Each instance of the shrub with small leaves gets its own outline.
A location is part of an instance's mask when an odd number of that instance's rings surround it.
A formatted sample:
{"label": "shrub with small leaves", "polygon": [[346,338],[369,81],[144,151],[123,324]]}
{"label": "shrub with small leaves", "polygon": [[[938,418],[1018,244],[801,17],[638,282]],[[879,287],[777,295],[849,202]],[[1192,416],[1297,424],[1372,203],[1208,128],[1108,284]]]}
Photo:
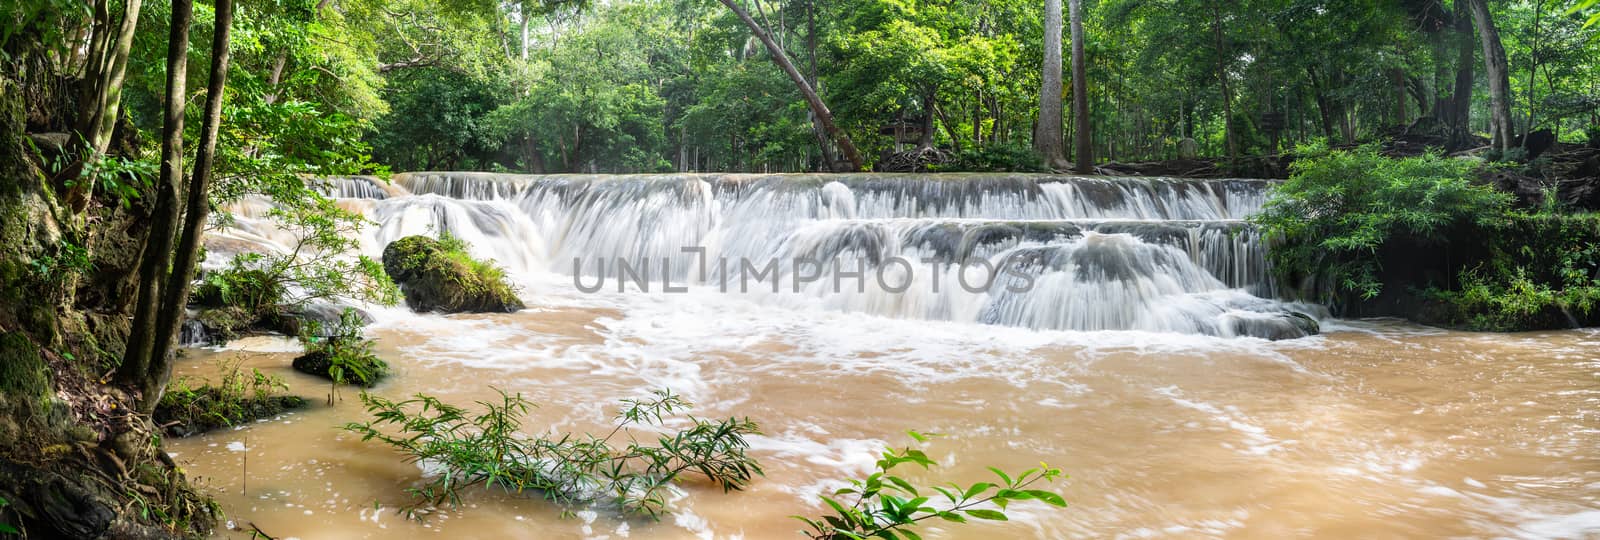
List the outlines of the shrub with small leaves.
{"label": "shrub with small leaves", "polygon": [[[820,497],[832,513],[818,518],[793,516],[810,527],[804,534],[816,540],[835,540],[875,538],[917,540],[921,538],[912,528],[920,522],[936,518],[947,522],[964,523],[970,518],[983,520],[1008,521],[1007,508],[1012,502],[1032,500],[1059,507],[1067,506],[1064,498],[1056,492],[1035,488],[1042,482],[1048,484],[1066,476],[1061,471],[1041,463],[1040,467],[1012,474],[993,467],[988,468],[997,478],[997,482],[979,482],[964,486],[955,483],[920,488],[892,471],[898,466],[909,463],[928,469],[937,464],[923,452],[909,447],[901,449],[887,448],[876,464],[876,471],[863,480],[851,480],[851,486]],[[918,442],[925,442],[928,436],[910,431],[910,436]]]}
{"label": "shrub with small leaves", "polygon": [[[412,491],[416,504],[401,509],[409,518],[424,518],[431,507],[458,504],[461,490],[475,486],[496,487],[516,494],[533,489],[548,500],[567,507],[606,503],[623,513],[658,518],[665,513],[669,487],[686,474],[698,474],[726,491],[741,490],[763,471],[755,459],[747,455],[748,436],[760,433],[757,425],[744,417],[712,421],[688,416],[689,428],[660,432],[666,420],[686,410],[692,405],[665,389],[646,399],[624,400],[614,428],[604,436],[561,434],[526,436],[521,431],[524,418],[534,405],[520,395],[499,391],[500,401],[478,401],[483,410],[476,414],[426,395],[398,402],[366,394],[361,397],[374,421],[346,424],[345,429],[361,435],[363,440],[378,440],[404,453],[409,461],[437,464],[440,473]],[[655,430],[653,443],[639,441],[652,439],[634,430]]]}

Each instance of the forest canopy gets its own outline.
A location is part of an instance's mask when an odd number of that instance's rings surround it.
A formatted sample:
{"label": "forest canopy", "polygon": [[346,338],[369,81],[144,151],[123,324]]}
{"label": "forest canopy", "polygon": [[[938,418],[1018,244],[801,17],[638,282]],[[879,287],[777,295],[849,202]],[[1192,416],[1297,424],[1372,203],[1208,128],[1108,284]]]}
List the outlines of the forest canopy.
{"label": "forest canopy", "polygon": [[[736,14],[711,0],[651,0],[593,3],[583,0],[466,1],[244,0],[236,16],[224,138],[275,149],[285,161],[335,173],[375,170],[471,169],[528,172],[797,171],[828,169],[833,149],[791,80]],[[1246,0],[1091,0],[1073,3],[1082,11],[1087,119],[1097,162],[1180,158],[1184,138],[1203,156],[1275,154],[1318,137],[1342,145],[1404,133],[1430,135],[1449,151],[1483,145],[1496,131],[1501,92],[1509,115],[1508,138],[1547,128],[1559,141],[1585,142],[1600,110],[1600,7],[1580,0]],[[741,4],[817,93],[870,166],[897,151],[930,146],[964,156],[968,167],[1032,166],[1025,157],[1039,116],[1045,5],[1011,0],[935,2],[920,0],[766,0]],[[159,132],[168,5],[145,4],[131,47],[124,102],[136,126]],[[3,35],[10,51],[27,32],[77,28],[85,14],[74,1],[27,1],[6,8],[17,25]],[[189,89],[203,88],[211,9],[202,3],[196,11]],[[1505,59],[1486,58],[1474,4],[1482,3]],[[42,41],[61,71],[77,70],[64,35]],[[1062,117],[1068,134],[1076,128],[1070,107]],[[1503,64],[1504,86],[1489,68]]]}

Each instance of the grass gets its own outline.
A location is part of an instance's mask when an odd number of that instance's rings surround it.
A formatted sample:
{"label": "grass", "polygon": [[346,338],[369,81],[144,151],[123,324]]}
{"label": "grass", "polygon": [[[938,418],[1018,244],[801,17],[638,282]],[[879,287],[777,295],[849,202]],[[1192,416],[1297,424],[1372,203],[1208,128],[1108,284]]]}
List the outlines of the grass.
{"label": "grass", "polygon": [[188,377],[181,377],[174,381],[163,395],[154,414],[154,421],[163,427],[165,432],[174,436],[188,436],[272,416],[306,404],[302,398],[283,394],[288,388],[281,378],[266,375],[255,369],[243,371],[238,360],[218,362],[222,375],[216,385],[198,384],[196,380]]}

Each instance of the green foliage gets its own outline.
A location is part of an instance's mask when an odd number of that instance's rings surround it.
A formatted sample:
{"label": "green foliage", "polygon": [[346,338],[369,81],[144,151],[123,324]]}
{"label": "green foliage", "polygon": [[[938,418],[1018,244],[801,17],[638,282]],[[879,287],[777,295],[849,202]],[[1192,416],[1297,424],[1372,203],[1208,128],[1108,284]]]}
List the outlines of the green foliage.
{"label": "green foliage", "polygon": [[1442,322],[1477,330],[1508,331],[1593,325],[1600,320],[1600,310],[1595,309],[1600,300],[1600,215],[1560,213],[1559,209],[1546,208],[1535,214],[1511,213],[1502,224],[1487,232],[1489,255],[1485,261],[1461,270],[1459,287],[1452,290],[1433,289],[1426,292],[1430,297],[1443,303]]}
{"label": "green foliage", "polygon": [[[189,377],[180,377],[173,382],[162,396],[153,416],[157,423],[168,427],[169,433],[192,434],[217,428],[238,425],[304,403],[298,397],[279,395],[289,389],[281,378],[264,374],[254,368],[247,372],[240,367],[240,361],[218,361],[221,377],[215,385],[204,384]],[[182,429],[174,429],[175,423],[182,424]]]}
{"label": "green foliage", "polygon": [[390,78],[383,94],[390,106],[390,113],[373,124],[369,138],[373,144],[375,155],[386,163],[407,170],[427,170],[484,169],[492,160],[495,147],[487,131],[486,117],[494,110],[499,99],[507,90],[466,74],[434,68],[424,68],[404,71]]}
{"label": "green foliage", "polygon": [[1010,144],[998,144],[975,149],[965,148],[957,154],[952,164],[935,166],[935,171],[1008,172],[1041,172],[1045,170],[1038,156],[1030,147]]}
{"label": "green foliage", "polygon": [[[862,480],[851,480],[851,486],[821,497],[832,513],[819,518],[795,516],[811,529],[804,532],[812,539],[835,540],[874,538],[920,540],[921,536],[910,529],[920,522],[934,518],[955,523],[965,523],[970,518],[999,521],[1009,520],[1006,511],[1012,502],[1032,500],[1063,508],[1067,502],[1057,493],[1032,487],[1041,482],[1050,483],[1065,477],[1060,470],[1043,465],[1014,474],[990,467],[998,482],[980,482],[965,486],[952,483],[942,486],[917,487],[911,482],[893,472],[894,467],[909,463],[928,469],[937,464],[920,450],[887,448],[876,463],[877,471]],[[911,436],[919,442],[925,442],[927,436],[911,431]],[[936,503],[935,494],[945,501]]]}
{"label": "green foliage", "polygon": [[[0,522],[0,534],[21,534],[21,531],[17,528],[15,526]],[[0,497],[0,512],[4,512],[4,509],[9,505],[9,501],[3,497]]]}
{"label": "green foliage", "polygon": [[61,294],[77,277],[92,272],[94,265],[86,249],[63,238],[56,247],[53,254],[39,256],[29,261],[28,265],[34,282],[45,287],[53,294]]}
{"label": "green foliage", "polygon": [[698,474],[727,491],[740,490],[762,471],[758,463],[746,454],[749,447],[746,437],[761,433],[751,420],[734,418],[715,421],[686,416],[691,427],[655,435],[653,442],[640,442],[636,429],[659,430],[667,419],[686,411],[691,405],[665,389],[646,399],[624,400],[614,428],[604,436],[543,433],[532,437],[522,433],[524,418],[534,405],[520,395],[501,392],[499,402],[479,401],[482,411],[476,414],[425,395],[398,402],[363,393],[362,399],[374,420],[344,426],[364,439],[381,441],[405,454],[407,461],[436,464],[443,470],[412,491],[416,503],[403,509],[408,517],[423,518],[427,507],[459,503],[461,490],[476,486],[495,487],[517,494],[532,489],[564,508],[605,502],[624,513],[660,518],[666,511],[668,486],[687,474]]}
{"label": "green foliage", "polygon": [[1315,144],[1300,148],[1289,180],[1275,187],[1265,209],[1252,220],[1281,241],[1270,253],[1277,272],[1288,277],[1312,277],[1324,284],[1322,302],[1339,293],[1352,292],[1370,299],[1381,293],[1379,247],[1398,238],[1420,243],[1447,243],[1451,232],[1465,226],[1492,226],[1506,214],[1511,197],[1472,180],[1477,164],[1432,153],[1397,160],[1381,156],[1373,145],[1350,150],[1328,150],[1325,145]]}
{"label": "green foliage", "polygon": [[191,303],[214,307],[228,306],[240,308],[253,319],[281,314],[288,285],[279,276],[261,268],[261,255],[246,254],[233,258],[225,268],[204,273],[198,286],[193,289]]}
{"label": "green foliage", "polygon": [[363,327],[365,323],[360,314],[353,309],[346,308],[341,314],[339,321],[330,328],[324,328],[319,321],[307,321],[302,327],[299,338],[307,354],[296,360],[295,367],[304,371],[311,371],[328,376],[332,381],[329,398],[330,405],[337,396],[338,386],[345,383],[369,388],[389,373],[389,365],[375,354],[373,341],[365,338]]}
{"label": "green foliage", "polygon": [[296,204],[281,200],[268,214],[295,237],[295,242],[286,252],[238,254],[224,270],[207,273],[197,291],[197,299],[220,299],[231,306],[237,302],[254,310],[258,316],[287,312],[313,301],[345,298],[392,305],[398,302],[399,292],[377,261],[365,256],[348,256],[357,249],[357,234],[366,219],[340,207],[331,200],[312,192]]}

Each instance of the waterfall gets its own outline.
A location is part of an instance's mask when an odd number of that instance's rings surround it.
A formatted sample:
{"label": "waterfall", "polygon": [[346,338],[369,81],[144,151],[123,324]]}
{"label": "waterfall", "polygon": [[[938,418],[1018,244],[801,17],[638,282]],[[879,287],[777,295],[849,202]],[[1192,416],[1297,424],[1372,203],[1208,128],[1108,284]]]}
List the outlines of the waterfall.
{"label": "waterfall", "polygon": [[1277,301],[1262,236],[1245,220],[1264,205],[1270,181],[1245,179],[1199,180],[1015,174],[772,174],[537,175],[449,172],[396,174],[391,183],[364,177],[319,180],[317,187],[330,196],[356,199],[375,223],[362,243],[369,255],[402,236],[447,231],[470,242],[477,256],[490,257],[514,272],[567,274],[614,292],[623,278],[645,277],[644,289],[657,294],[661,281],[715,288],[765,303],[865,312],[890,317],[943,320],[1061,330],[1139,330],[1278,338],[1305,335],[1308,306]]}

